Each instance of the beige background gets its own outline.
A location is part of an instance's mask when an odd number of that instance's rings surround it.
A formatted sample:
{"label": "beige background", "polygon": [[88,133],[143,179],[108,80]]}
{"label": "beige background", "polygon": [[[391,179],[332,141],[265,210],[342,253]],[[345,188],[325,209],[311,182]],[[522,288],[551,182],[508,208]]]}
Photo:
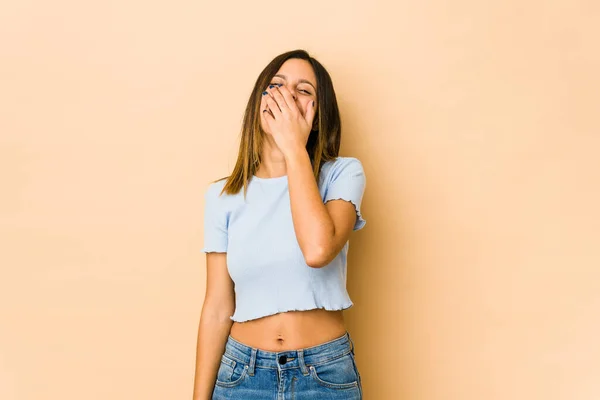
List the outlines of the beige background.
{"label": "beige background", "polygon": [[591,400],[600,398],[600,125],[598,121],[600,8],[598,1],[421,1],[379,2],[324,1],[283,2],[115,1],[3,1],[0,18],[0,400],[64,399],[191,399],[197,327],[204,292],[205,260],[201,252],[204,191],[209,181],[228,174],[235,159],[243,110],[257,74],[276,54],[296,48],[308,49],[329,69],[337,89],[344,125],[342,154],[361,158],[369,178],[363,209],[368,225],[351,239],[348,288],[356,306],[346,313],[349,331],[354,335],[366,399],[460,400],[532,399]]}

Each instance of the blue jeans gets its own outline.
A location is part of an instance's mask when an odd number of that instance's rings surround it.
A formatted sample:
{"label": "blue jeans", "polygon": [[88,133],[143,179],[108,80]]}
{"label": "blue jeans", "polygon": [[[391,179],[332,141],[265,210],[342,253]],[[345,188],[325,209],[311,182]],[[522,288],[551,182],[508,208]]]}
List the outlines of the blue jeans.
{"label": "blue jeans", "polygon": [[347,331],[343,336],[328,342],[308,348],[278,352],[265,351],[242,344],[229,336],[222,357],[212,397],[213,400],[252,400],[256,399],[273,400],[362,400],[361,379],[355,361],[353,343]]}

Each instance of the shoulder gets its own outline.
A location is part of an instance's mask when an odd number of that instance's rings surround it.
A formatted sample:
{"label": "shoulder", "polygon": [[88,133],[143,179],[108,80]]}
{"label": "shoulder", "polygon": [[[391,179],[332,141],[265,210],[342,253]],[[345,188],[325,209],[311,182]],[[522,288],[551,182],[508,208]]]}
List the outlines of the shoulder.
{"label": "shoulder", "polygon": [[321,173],[324,179],[335,179],[341,176],[346,176],[353,177],[364,176],[364,169],[360,160],[354,157],[342,157],[340,156],[333,160],[325,162],[321,168]]}
{"label": "shoulder", "polygon": [[225,202],[227,197],[230,197],[226,193],[222,193],[224,187],[226,183],[227,179],[224,178],[220,180],[212,182],[207,186],[205,190],[205,195],[204,193],[206,203],[216,206]]}
{"label": "shoulder", "polygon": [[206,189],[205,192],[206,197],[212,197],[210,198],[219,197],[225,185],[226,181],[226,179],[222,179],[217,181],[216,181],[209,184]]}

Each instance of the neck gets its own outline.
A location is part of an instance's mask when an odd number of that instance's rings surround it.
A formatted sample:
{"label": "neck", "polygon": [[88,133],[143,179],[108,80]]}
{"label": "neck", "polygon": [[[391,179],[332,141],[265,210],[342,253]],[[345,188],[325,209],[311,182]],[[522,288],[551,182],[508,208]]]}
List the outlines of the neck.
{"label": "neck", "polygon": [[273,178],[287,175],[287,169],[284,155],[283,154],[274,142],[271,136],[267,134],[263,143],[261,154],[261,163],[255,174],[257,177],[264,178]]}

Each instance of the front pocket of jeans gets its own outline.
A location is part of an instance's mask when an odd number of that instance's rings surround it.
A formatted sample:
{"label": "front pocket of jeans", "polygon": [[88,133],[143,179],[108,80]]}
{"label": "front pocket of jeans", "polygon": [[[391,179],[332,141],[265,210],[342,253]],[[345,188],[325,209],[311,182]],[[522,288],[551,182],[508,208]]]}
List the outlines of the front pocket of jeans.
{"label": "front pocket of jeans", "polygon": [[352,361],[349,354],[339,358],[334,361],[316,365],[311,365],[309,368],[312,378],[321,385],[333,389],[349,389],[358,387],[358,378]]}
{"label": "front pocket of jeans", "polygon": [[248,366],[244,364],[232,359],[224,354],[221,359],[221,362],[217,374],[216,385],[230,388],[236,386],[242,382],[246,376],[248,368]]}

